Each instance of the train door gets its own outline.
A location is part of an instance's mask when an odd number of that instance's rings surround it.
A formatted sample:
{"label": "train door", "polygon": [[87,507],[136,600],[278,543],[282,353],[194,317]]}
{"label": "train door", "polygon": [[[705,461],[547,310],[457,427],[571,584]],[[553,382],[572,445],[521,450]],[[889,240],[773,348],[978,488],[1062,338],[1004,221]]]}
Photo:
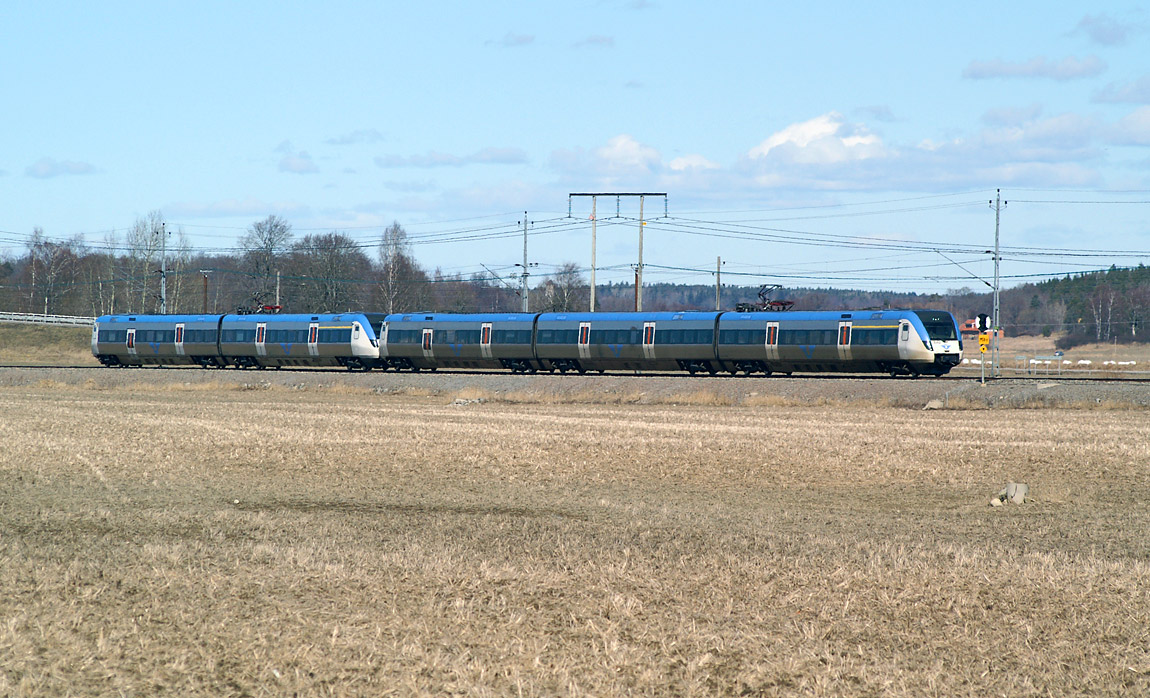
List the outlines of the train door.
{"label": "train door", "polygon": [[655,322],[644,322],[642,342],[644,358],[649,361],[655,360]]}
{"label": "train door", "polygon": [[422,331],[422,348],[424,357],[429,360],[434,360],[433,347],[433,340],[434,330],[430,328],[424,328]]}
{"label": "train door", "polygon": [[580,359],[590,359],[590,350],[589,343],[591,322],[582,322],[579,324],[578,337],[578,350]]}
{"label": "train door", "polygon": [[765,346],[766,356],[768,361],[779,361],[778,345],[779,333],[779,322],[768,322],[766,326],[765,339]]}
{"label": "train door", "polygon": [[481,328],[480,342],[481,354],[484,359],[491,359],[492,357],[491,343],[492,329],[492,323],[488,322],[489,323],[482,323]]}
{"label": "train door", "polygon": [[257,323],[256,329],[255,344],[257,356],[266,356],[266,348],[265,344],[266,334],[266,323]]}
{"label": "train door", "polygon": [[126,331],[126,339],[125,341],[127,350],[129,355],[134,357],[138,355],[136,345],[136,330],[133,328]]}
{"label": "train door", "polygon": [[181,323],[175,325],[175,331],[174,342],[177,356],[185,356],[184,343],[184,333],[185,325]]}
{"label": "train door", "polygon": [[318,323],[314,322],[309,323],[308,334],[308,350],[309,356],[314,357],[319,356],[318,347]]}
{"label": "train door", "polygon": [[900,323],[898,333],[898,352],[900,360],[907,360],[909,356],[910,322],[903,320]]}
{"label": "train door", "polygon": [[850,347],[852,327],[852,323],[848,321],[839,321],[837,345],[839,360],[845,362],[851,361],[851,347]]}
{"label": "train door", "polygon": [[[389,355],[387,347],[389,324],[386,320],[381,326],[379,336],[379,341],[380,357],[385,358]],[[382,365],[386,367],[386,363]]]}

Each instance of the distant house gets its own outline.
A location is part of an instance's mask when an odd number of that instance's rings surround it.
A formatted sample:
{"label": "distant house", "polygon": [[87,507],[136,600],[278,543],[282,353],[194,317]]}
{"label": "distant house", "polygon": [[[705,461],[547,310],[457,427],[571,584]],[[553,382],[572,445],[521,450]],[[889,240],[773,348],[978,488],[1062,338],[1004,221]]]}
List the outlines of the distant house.
{"label": "distant house", "polygon": [[[963,338],[976,339],[980,333],[978,329],[977,319],[969,319],[960,324],[960,332]],[[1003,333],[1000,327],[997,333],[999,338],[1003,337]],[[995,334],[992,330],[989,334]]]}

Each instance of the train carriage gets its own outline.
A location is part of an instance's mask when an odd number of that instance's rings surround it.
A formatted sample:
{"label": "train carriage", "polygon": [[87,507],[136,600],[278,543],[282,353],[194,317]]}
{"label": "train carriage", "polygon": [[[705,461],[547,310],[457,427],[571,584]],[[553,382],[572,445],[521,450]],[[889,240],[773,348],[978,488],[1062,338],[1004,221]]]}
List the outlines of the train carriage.
{"label": "train carriage", "polygon": [[945,311],[893,311],[793,312],[724,313],[719,320],[718,352],[722,368],[733,371],[773,373],[814,372],[886,372],[892,375],[943,375],[960,362],[962,346],[953,316]]}
{"label": "train carriage", "polygon": [[217,330],[220,315],[110,315],[99,317],[93,327],[92,342],[93,355],[105,366],[186,365],[201,365],[214,364],[217,356]]}
{"label": "train carriage", "polygon": [[700,370],[714,372],[717,368],[714,346],[714,335],[717,312],[656,312],[652,313],[544,313],[539,316],[536,329],[536,356],[545,367],[565,371],[647,370],[652,371],[687,370],[693,373]]}
{"label": "train carriage", "polygon": [[224,363],[240,367],[324,366],[340,366],[350,369],[369,370],[375,366],[379,355],[378,341],[369,319],[360,313],[314,315],[298,314],[274,315],[255,314],[223,316],[220,323],[219,353]]}
{"label": "train carriage", "polygon": [[533,354],[534,313],[487,314],[460,314],[408,313],[388,316],[382,334],[380,364],[386,368],[418,370],[435,370],[440,368],[489,369],[509,369],[513,371],[535,371],[540,367]]}
{"label": "train carriage", "polygon": [[181,365],[254,367],[311,366],[343,366],[350,369],[370,369],[377,363],[379,354],[378,340],[368,316],[356,312],[333,315],[115,315],[98,317],[93,330],[92,351],[105,366]]}

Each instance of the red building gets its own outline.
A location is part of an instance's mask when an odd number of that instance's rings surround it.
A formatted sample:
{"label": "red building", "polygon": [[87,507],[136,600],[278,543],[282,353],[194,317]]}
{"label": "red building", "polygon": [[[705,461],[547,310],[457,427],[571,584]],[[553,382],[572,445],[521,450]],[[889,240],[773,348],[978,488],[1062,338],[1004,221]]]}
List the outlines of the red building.
{"label": "red building", "polygon": [[[963,338],[976,339],[980,333],[977,319],[969,319],[969,320],[962,322],[960,326],[960,332]],[[997,331],[999,339],[1003,336],[1001,328]],[[993,331],[987,332],[993,336]]]}

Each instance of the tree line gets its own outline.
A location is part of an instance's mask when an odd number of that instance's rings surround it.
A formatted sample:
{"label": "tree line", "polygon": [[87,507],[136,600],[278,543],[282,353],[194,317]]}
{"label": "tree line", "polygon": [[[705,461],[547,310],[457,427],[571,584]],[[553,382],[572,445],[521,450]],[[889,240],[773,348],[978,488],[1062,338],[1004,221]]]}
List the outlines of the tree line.
{"label": "tree line", "polygon": [[[117,313],[155,313],[161,310],[161,274],[166,282],[166,310],[170,313],[234,313],[269,309],[281,312],[515,312],[523,309],[520,285],[487,273],[465,277],[425,269],[414,257],[406,231],[397,221],[386,228],[376,243],[362,244],[337,231],[296,236],[288,222],[274,214],[249,225],[232,254],[194,252],[182,228],[170,229],[159,211],[140,218],[121,235],[114,233],[92,246],[79,235],[60,241],[49,239],[39,227],[33,231],[22,254],[0,258],[0,311],[90,316]],[[1076,275],[1006,289],[1000,293],[1000,322],[1008,335],[1056,335],[1062,348],[1090,342],[1147,342],[1145,323],[1150,309],[1150,269],[1142,266]],[[790,288],[774,291],[773,299],[794,301],[796,310],[931,308],[949,310],[961,320],[992,312],[992,295],[961,287],[939,295],[825,288]],[[580,311],[588,309],[589,285],[579,265],[568,262],[527,290],[531,311]],[[653,283],[644,286],[644,310],[671,311],[716,308],[714,285]],[[634,309],[635,284],[609,283],[596,288],[597,311],[626,311]],[[756,286],[723,285],[719,305],[726,310],[758,299]]]}
{"label": "tree line", "polygon": [[[519,288],[490,274],[452,275],[437,268],[430,272],[415,260],[407,233],[397,221],[385,229],[377,244],[364,245],[339,232],[295,236],[288,221],[273,215],[249,225],[233,254],[209,254],[193,251],[183,230],[169,228],[158,210],[137,220],[123,235],[111,234],[95,246],[87,244],[81,235],[54,242],[39,227],[32,232],[23,255],[0,258],[0,309],[16,312],[90,316],[117,313],[159,313],[164,306],[169,313],[298,312],[402,312],[424,310],[447,312],[512,312],[522,308]],[[587,308],[589,288],[577,265],[569,262],[527,291],[532,310],[567,311]],[[161,275],[167,292],[161,295]]]}

